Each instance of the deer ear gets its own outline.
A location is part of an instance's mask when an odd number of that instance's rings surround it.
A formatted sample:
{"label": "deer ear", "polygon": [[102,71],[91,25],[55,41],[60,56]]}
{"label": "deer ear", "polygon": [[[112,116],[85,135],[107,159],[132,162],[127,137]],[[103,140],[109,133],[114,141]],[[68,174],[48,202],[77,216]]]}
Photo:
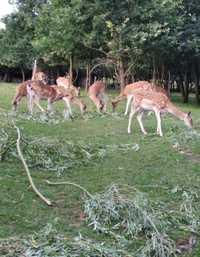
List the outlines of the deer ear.
{"label": "deer ear", "polygon": [[188,117],[191,117],[191,112],[188,112],[187,116],[188,114]]}

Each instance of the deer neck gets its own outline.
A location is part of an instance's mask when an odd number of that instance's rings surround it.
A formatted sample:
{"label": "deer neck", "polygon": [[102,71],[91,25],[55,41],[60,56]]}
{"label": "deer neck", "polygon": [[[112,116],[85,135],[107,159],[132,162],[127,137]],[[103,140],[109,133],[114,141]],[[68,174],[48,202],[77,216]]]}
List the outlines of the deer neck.
{"label": "deer neck", "polygon": [[184,121],[185,117],[186,117],[186,113],[177,108],[176,106],[171,103],[168,103],[167,108],[166,108],[168,112],[181,120]]}

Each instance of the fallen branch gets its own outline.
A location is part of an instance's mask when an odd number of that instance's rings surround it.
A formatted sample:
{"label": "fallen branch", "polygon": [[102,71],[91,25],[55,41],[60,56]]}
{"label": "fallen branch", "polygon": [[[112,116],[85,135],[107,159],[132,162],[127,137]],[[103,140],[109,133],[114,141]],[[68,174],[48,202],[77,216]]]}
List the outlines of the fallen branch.
{"label": "fallen branch", "polygon": [[50,206],[51,205],[52,205],[51,201],[42,195],[36,187],[34,183],[30,174],[30,172],[27,164],[26,163],[26,162],[21,151],[20,144],[21,135],[20,130],[14,123],[13,121],[13,123],[15,128],[16,128],[18,136],[16,145],[17,147],[17,151],[20,158],[27,174],[30,184],[33,190],[46,204]]}
{"label": "fallen branch", "polygon": [[92,194],[91,194],[83,187],[75,183],[71,182],[51,182],[47,180],[46,179],[46,183],[50,185],[71,185],[76,187],[80,189],[86,193],[90,198],[93,198]]}

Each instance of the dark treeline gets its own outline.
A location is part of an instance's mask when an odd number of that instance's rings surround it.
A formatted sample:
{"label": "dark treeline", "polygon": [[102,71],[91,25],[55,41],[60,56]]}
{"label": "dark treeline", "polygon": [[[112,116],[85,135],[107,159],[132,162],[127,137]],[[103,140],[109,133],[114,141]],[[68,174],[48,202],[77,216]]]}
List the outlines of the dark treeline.
{"label": "dark treeline", "polygon": [[156,81],[168,90],[173,89],[181,92],[183,102],[188,103],[189,93],[194,92],[196,97],[196,102],[200,105],[200,87],[199,83],[200,71],[200,4],[199,0],[92,0],[13,0],[12,3],[17,6],[17,11],[3,18],[6,28],[0,31],[0,79],[6,81],[19,80],[30,78],[34,58],[39,60],[39,68],[48,74],[50,83],[54,83],[57,75],[64,75],[67,70],[77,83],[87,88],[95,78],[105,77],[110,84],[123,88],[127,83],[142,79]]}

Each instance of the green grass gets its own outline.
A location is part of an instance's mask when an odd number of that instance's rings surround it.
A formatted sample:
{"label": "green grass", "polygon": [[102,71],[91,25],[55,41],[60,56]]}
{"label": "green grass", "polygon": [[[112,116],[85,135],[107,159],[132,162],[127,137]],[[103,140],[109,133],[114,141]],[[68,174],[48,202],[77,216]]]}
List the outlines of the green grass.
{"label": "green grass", "polygon": [[[104,160],[87,166],[81,166],[64,172],[59,179],[56,173],[52,172],[36,170],[31,170],[34,181],[43,194],[48,197],[57,204],[53,207],[49,207],[39,200],[30,188],[23,167],[19,161],[0,162],[0,238],[5,238],[9,237],[29,234],[39,230],[48,223],[57,219],[56,226],[59,232],[69,235],[77,235],[79,231],[85,235],[97,237],[80,218],[82,203],[82,192],[71,186],[50,186],[46,184],[44,180],[47,179],[54,181],[60,180],[65,181],[71,181],[79,184],[86,188],[91,193],[99,192],[103,190],[112,183],[116,183],[134,185],[139,189],[147,192],[152,199],[168,202],[174,205],[178,204],[180,199],[173,196],[167,191],[162,189],[162,186],[166,186],[171,189],[178,185],[182,188],[193,189],[198,189],[200,182],[200,158],[195,159],[189,158],[172,148],[172,145],[169,139],[169,134],[173,132],[175,137],[179,130],[187,130],[184,126],[182,122],[168,116],[163,119],[162,124],[164,135],[163,139],[154,134],[155,130],[155,119],[153,114],[145,119],[145,126],[149,133],[146,137],[142,135],[134,118],[131,135],[127,135],[127,128],[128,118],[121,115],[118,119],[108,115],[100,115],[96,114],[92,118],[86,119],[77,115],[73,121],[69,120],[58,124],[42,124],[37,122],[19,119],[16,124],[21,128],[26,135],[64,139],[75,142],[80,141],[87,143],[112,144],[122,144],[135,143],[139,144],[140,149],[136,153],[134,150],[125,152],[119,151],[108,153]],[[9,84],[0,84],[0,112],[8,112],[11,108],[11,100],[14,94],[15,85]],[[192,111],[194,123],[194,129],[200,132],[200,108],[192,104],[184,105],[179,102],[180,96],[176,95],[173,98],[183,111]],[[199,144],[192,142],[190,150],[198,157],[200,156],[200,149]],[[88,110],[91,114],[95,112],[95,108],[85,95],[83,98],[88,105]],[[17,115],[26,111],[26,103],[24,98],[18,109]],[[200,242],[191,255],[192,256],[200,256]],[[63,103],[56,103],[54,109],[62,113]],[[117,112],[122,113],[125,107],[125,101],[117,108]],[[161,188],[145,187],[149,185],[157,185]],[[113,97],[117,93],[109,92],[109,96]],[[73,108],[74,113],[78,113],[77,109]]]}

